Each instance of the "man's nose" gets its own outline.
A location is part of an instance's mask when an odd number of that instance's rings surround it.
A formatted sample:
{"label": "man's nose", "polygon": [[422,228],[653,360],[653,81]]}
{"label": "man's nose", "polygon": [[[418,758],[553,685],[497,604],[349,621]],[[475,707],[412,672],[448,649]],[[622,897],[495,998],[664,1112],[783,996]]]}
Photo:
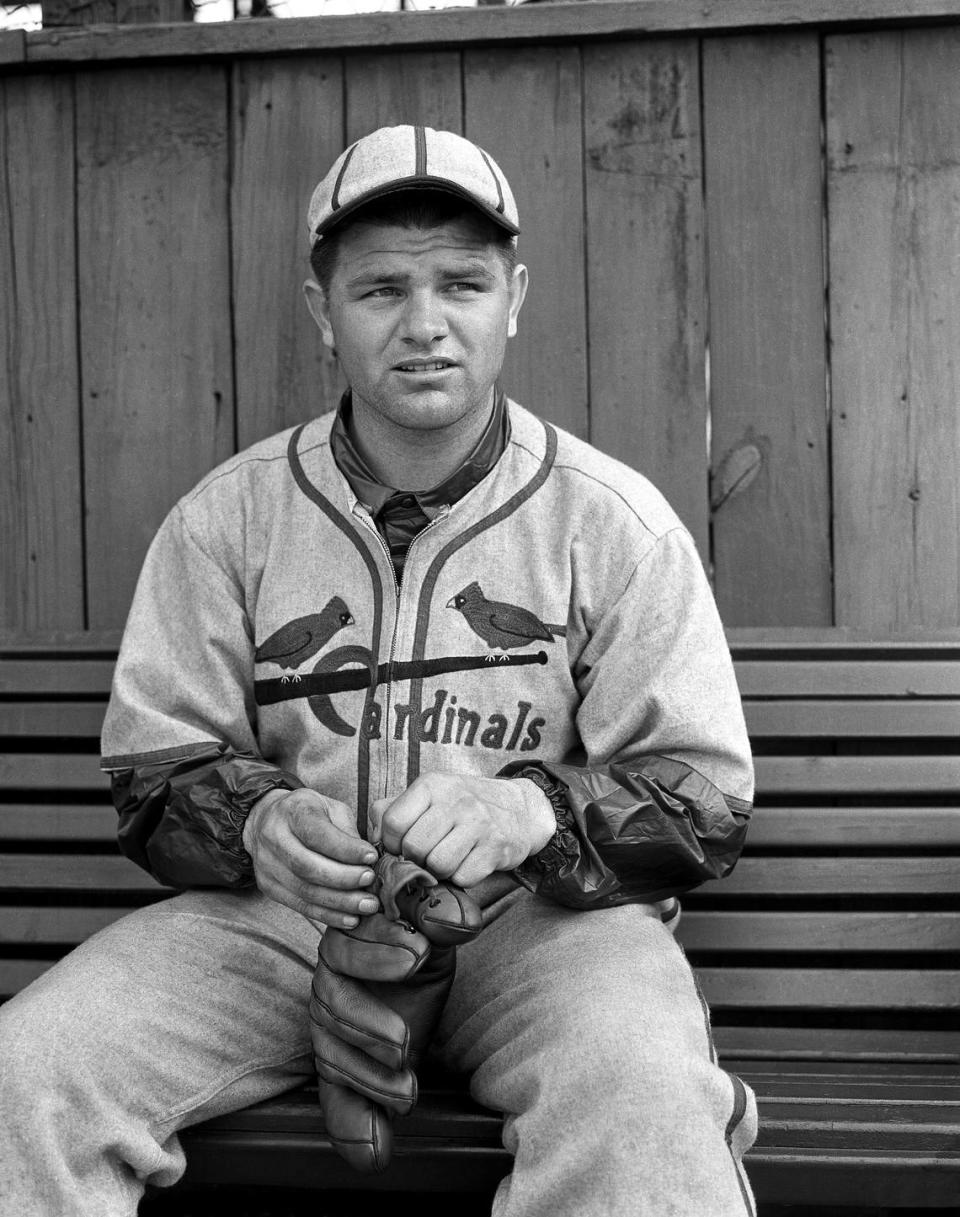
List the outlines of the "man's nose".
{"label": "man's nose", "polygon": [[411,292],[408,297],[403,317],[403,337],[411,343],[422,346],[426,346],[445,336],[449,330],[442,298],[433,291]]}

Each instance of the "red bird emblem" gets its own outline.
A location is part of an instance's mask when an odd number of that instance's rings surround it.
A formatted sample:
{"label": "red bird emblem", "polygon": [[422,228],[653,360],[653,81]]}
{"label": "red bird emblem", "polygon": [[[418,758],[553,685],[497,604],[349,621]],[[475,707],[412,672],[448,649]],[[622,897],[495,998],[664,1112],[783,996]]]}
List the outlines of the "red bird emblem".
{"label": "red bird emblem", "polygon": [[503,652],[496,658],[505,659],[507,651],[529,645],[535,641],[553,642],[555,636],[563,636],[566,632],[565,626],[545,623],[531,611],[513,604],[491,600],[485,596],[479,583],[474,581],[448,601],[446,607],[459,611],[472,629],[491,649]]}

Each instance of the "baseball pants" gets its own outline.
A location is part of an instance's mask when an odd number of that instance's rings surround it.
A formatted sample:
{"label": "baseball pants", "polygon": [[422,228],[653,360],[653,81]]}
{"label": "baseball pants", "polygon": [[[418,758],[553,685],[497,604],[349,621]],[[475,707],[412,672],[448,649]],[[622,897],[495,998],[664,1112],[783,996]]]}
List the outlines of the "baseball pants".
{"label": "baseball pants", "polygon": [[[435,1043],[445,1065],[470,1074],[474,1097],[505,1115],[503,1138],[515,1164],[496,1192],[493,1217],[744,1217],[755,1212],[741,1158],[756,1134],[756,1108],[752,1092],[714,1063],[705,1011],[684,955],[652,909],[637,905],[592,912],[566,911],[517,889],[498,904],[495,918],[471,945],[459,949],[457,975]],[[172,1185],[185,1170],[178,1129],[290,1089],[312,1075],[307,1004],[319,933],[306,920],[255,892],[191,892],[129,915],[87,941],[0,1010],[0,1212],[26,1217],[134,1217],[145,1183]]]}

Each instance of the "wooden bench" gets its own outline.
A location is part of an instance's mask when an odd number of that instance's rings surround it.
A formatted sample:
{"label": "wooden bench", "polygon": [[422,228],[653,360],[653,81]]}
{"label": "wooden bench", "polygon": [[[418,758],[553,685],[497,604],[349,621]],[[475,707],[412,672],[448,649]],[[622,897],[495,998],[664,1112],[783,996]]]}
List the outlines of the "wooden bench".
{"label": "wooden bench", "polygon": [[[755,1088],[761,1103],[761,1133],[747,1164],[759,1200],[768,1202],[896,1207],[956,1207],[960,1186],[960,633],[948,638],[878,641],[834,631],[730,631],[757,763],[759,801],[746,851],[733,876],[686,896],[680,934],[711,1003],[722,1060]],[[117,853],[114,817],[97,764],[97,743],[117,638],[85,636],[0,644],[0,996],[8,996],[35,977],[72,945],[124,912],[168,893]],[[314,1097],[309,1090],[201,1125],[184,1135],[190,1183],[410,1190],[491,1191],[510,1163],[499,1143],[499,1120],[440,1078],[399,1128],[394,1163],[385,1175],[372,1180],[353,1175],[329,1150]]]}

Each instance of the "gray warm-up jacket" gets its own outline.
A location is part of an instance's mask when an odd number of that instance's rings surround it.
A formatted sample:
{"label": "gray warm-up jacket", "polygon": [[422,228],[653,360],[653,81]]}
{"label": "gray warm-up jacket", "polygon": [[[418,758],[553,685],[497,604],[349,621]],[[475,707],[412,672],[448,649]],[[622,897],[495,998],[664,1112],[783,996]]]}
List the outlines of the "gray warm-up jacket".
{"label": "gray warm-up jacket", "polygon": [[104,729],[102,767],[112,773],[123,850],[158,878],[176,887],[249,885],[254,875],[240,835],[251,805],[273,787],[306,785],[356,807],[361,833],[373,799],[400,793],[420,773],[433,770],[493,777],[533,762],[562,783],[572,815],[570,828],[516,873],[528,887],[574,908],[665,899],[731,870],[742,846],[752,798],[751,759],[732,665],[710,589],[691,538],[661,495],[642,476],[510,402],[510,441],[491,473],[414,538],[398,588],[385,542],[332,459],[329,441],[332,413],[259,443],[218,467],[176,505],[161,528],[146,559],[124,637]]}

